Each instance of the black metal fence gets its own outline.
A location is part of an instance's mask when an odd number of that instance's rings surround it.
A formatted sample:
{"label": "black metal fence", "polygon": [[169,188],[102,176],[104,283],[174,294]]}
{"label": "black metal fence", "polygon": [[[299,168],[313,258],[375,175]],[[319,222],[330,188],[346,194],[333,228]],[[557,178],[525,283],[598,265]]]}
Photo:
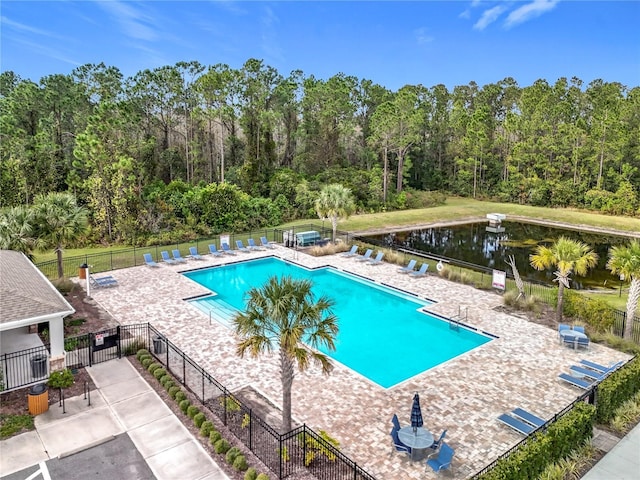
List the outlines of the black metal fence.
{"label": "black metal fence", "polygon": [[283,433],[253,412],[251,407],[238,398],[161,333],[150,324],[148,328],[154,355],[172,375],[194,394],[201,403],[224,423],[236,437],[240,440],[272,471],[277,474],[279,479],[283,479],[303,470],[311,473],[320,480],[376,480],[368,473],[321,436],[305,425],[300,426],[289,432]]}
{"label": "black metal fence", "polygon": [[0,391],[12,390],[44,381],[48,379],[50,370],[49,365],[49,348],[44,344],[43,346],[31,348],[10,353],[5,353],[0,356]]}

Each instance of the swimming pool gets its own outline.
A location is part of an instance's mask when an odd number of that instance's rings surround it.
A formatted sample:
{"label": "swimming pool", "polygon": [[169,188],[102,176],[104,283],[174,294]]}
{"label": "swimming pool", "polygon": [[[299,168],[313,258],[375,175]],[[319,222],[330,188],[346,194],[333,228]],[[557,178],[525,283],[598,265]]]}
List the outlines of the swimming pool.
{"label": "swimming pool", "polygon": [[236,310],[243,310],[245,306],[245,294],[251,287],[260,287],[273,275],[311,279],[315,296],[326,295],[335,301],[333,310],[338,318],[339,329],[335,351],[322,351],[327,355],[381,386],[389,388],[420,373],[490,341],[489,337],[464,328],[450,329],[448,321],[421,311],[430,302],[329,267],[310,270],[276,258],[270,257],[183,273],[187,277],[212,291],[216,295],[190,300],[195,306],[228,326]]}

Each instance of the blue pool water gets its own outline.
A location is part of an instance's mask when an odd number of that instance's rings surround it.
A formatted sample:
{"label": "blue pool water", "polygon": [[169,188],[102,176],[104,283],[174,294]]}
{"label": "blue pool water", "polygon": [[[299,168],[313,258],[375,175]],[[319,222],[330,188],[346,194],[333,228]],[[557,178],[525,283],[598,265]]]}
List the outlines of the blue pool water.
{"label": "blue pool water", "polygon": [[211,290],[216,295],[192,300],[194,305],[223,323],[228,323],[237,310],[243,310],[245,306],[245,293],[252,287],[260,287],[272,276],[286,275],[296,279],[303,278],[312,280],[315,296],[328,295],[335,303],[333,310],[339,320],[339,331],[335,350],[322,352],[381,386],[387,388],[392,386],[483,344],[492,338],[464,328],[451,329],[447,320],[419,311],[430,302],[331,268],[309,270],[275,258],[266,258],[184,273],[185,276]]}

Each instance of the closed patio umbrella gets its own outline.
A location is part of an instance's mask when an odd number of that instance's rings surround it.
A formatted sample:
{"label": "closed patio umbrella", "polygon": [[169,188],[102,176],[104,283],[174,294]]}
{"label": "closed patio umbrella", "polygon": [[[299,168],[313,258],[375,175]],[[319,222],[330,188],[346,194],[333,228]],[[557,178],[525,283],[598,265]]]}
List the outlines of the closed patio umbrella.
{"label": "closed patio umbrella", "polygon": [[413,398],[413,403],[411,413],[411,425],[415,434],[418,428],[423,426],[423,421],[420,404],[419,394],[416,392]]}

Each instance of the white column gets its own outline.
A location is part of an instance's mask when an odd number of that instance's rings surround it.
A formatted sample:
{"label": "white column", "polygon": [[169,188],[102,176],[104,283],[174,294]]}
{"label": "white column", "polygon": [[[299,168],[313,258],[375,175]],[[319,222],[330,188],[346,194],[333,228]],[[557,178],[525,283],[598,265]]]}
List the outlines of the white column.
{"label": "white column", "polygon": [[64,318],[60,317],[49,321],[49,325],[50,345],[51,350],[50,353],[52,357],[56,357],[64,354],[64,332],[63,319]]}

